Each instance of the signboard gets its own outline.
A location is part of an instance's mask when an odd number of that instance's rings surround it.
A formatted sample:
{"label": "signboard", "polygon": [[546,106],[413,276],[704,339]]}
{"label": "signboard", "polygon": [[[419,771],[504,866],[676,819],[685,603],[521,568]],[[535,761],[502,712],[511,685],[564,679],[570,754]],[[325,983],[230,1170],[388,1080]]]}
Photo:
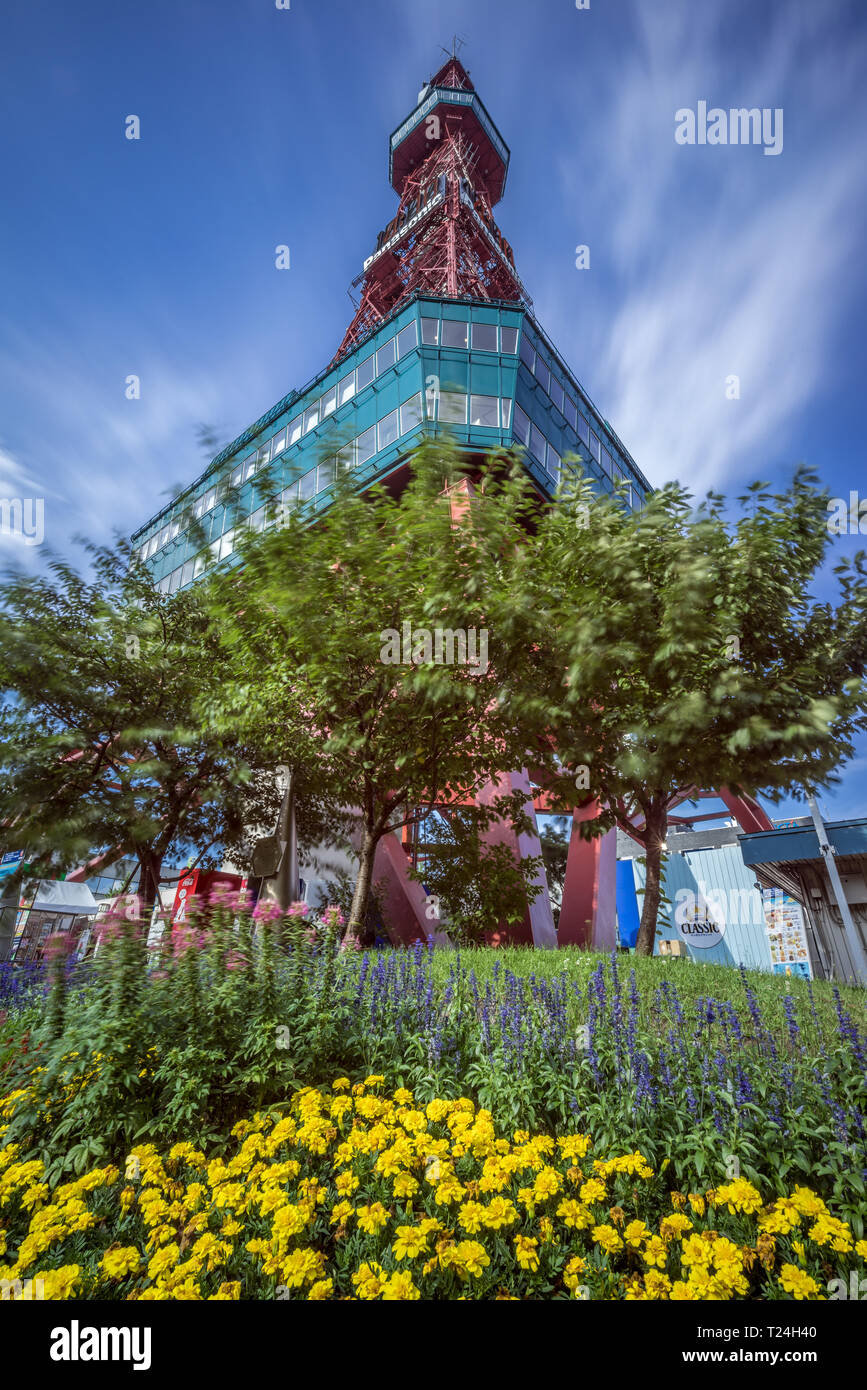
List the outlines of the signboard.
{"label": "signboard", "polygon": [[709,903],[701,894],[696,894],[692,889],[681,889],[676,896],[677,906],[674,915],[674,922],[680,936],[687,945],[700,949],[709,949],[722,943],[726,929],[726,924],[718,907]]}
{"label": "signboard", "polygon": [[764,918],[773,972],[777,974],[802,976],[806,978],[813,978],[802,907],[796,900],[776,889],[765,889],[762,894]]}
{"label": "signboard", "polygon": [[171,927],[186,924],[188,917],[190,900],[195,897],[205,900],[218,884],[223,884],[227,889],[240,890],[245,886],[245,880],[239,875],[215,871],[206,871],[194,869],[184,873],[178,882],[170,922]]}
{"label": "signboard", "polygon": [[24,850],[4,853],[0,859],[0,879],[11,876],[20,865],[24,859]]}

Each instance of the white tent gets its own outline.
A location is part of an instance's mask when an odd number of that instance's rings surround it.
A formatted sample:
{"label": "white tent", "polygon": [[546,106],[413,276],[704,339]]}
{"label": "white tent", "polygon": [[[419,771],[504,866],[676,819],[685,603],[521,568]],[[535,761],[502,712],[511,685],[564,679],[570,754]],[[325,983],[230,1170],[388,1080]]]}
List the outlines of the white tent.
{"label": "white tent", "polygon": [[49,881],[38,882],[35,897],[31,905],[31,911],[70,914],[77,916],[94,916],[97,912],[97,903],[90,889],[84,883],[64,881]]}

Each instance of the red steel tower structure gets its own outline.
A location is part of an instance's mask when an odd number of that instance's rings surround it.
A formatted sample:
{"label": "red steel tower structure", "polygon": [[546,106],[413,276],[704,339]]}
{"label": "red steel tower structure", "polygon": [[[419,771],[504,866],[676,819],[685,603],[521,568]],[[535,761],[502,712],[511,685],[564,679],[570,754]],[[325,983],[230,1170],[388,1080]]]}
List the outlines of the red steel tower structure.
{"label": "red steel tower structure", "polygon": [[530,301],[515,270],[513,251],[494,221],[493,210],[504,194],[510,154],[479,98],[467,72],[457,57],[452,55],[421,92],[416,110],[391,137],[390,180],[401,201],[394,219],[379,235],[377,246],[352,288],[359,291],[359,306],[334,359],[339,362],[413,294],[442,298],[516,302],[530,307]]}

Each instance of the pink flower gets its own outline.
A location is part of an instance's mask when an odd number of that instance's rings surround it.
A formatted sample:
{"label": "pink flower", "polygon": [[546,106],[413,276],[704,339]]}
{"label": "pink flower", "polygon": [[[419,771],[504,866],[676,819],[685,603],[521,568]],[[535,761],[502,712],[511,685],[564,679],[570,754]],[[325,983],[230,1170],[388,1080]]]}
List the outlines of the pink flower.
{"label": "pink flower", "polygon": [[323,919],[326,925],[332,927],[341,927],[345,924],[345,919],[338,905],[328,905],[323,914]]}
{"label": "pink flower", "polygon": [[248,962],[243,954],[239,951],[233,950],[228,953],[225,964],[228,971],[242,971],[246,970]]}
{"label": "pink flower", "polygon": [[308,917],[310,910],[309,905],[304,902],[296,902],[291,904],[287,910],[288,917]]}
{"label": "pink flower", "polygon": [[253,918],[258,922],[266,924],[274,922],[281,919],[283,915],[283,911],[277,903],[272,900],[266,899],[261,899],[256,905],[253,912]]}
{"label": "pink flower", "polygon": [[347,934],[342,940],[340,948],[340,952],[353,951],[358,951],[362,949],[360,941],[353,935]]}

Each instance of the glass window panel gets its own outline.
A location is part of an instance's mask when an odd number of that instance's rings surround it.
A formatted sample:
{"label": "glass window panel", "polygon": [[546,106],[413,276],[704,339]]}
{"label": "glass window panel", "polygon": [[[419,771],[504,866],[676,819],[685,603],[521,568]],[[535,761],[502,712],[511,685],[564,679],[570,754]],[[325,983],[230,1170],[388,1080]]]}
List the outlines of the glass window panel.
{"label": "glass window panel", "polygon": [[314,468],[301,477],[299,484],[299,497],[302,502],[308,500],[315,495],[316,489],[316,469]]}
{"label": "glass window panel", "polygon": [[559,454],[549,442],[547,446],[546,469],[553,479],[559,479],[561,466],[561,458]]}
{"label": "glass window panel", "polygon": [[516,404],[514,411],[514,421],[513,432],[525,446],[529,439],[530,423],[529,419],[521,407]]}
{"label": "glass window panel", "polygon": [[256,470],[256,455],[252,454],[245,462],[244,469],[244,480],[246,481],[253,477]]}
{"label": "glass window panel", "polygon": [[375,369],[375,357],[372,353],[366,360],[359,364],[356,374],[357,380],[357,390],[360,391],[374,379]]}
{"label": "glass window panel", "polygon": [[249,520],[249,526],[252,531],[259,532],[263,530],[265,525],[267,508],[264,505],[253,512]]}
{"label": "glass window panel", "polygon": [[379,441],[379,450],[384,450],[397,440],[399,432],[398,410],[395,410],[381,420],[378,427]]}
{"label": "glass window panel", "polygon": [[168,592],[170,581],[170,576],[167,576],[159,582],[158,587],[159,592],[164,594]]}
{"label": "glass window panel", "polygon": [[288,438],[288,431],[284,429],[281,433],[274,438],[272,450],[272,457],[275,458],[287,448]]}
{"label": "glass window panel", "polygon": [[206,553],[207,564],[211,564],[216,563],[220,557],[220,550],[221,540],[219,539],[214,541],[210,544]]}
{"label": "glass window panel", "polygon": [[467,397],[464,393],[449,391],[442,391],[440,395],[439,414],[439,422],[462,424],[466,424],[467,416]]}
{"label": "glass window panel", "polygon": [[157,540],[157,549],[159,549],[168,542],[170,529],[169,527],[165,527],[159,532]]}
{"label": "glass window panel", "polygon": [[507,431],[510,427],[511,421],[512,398],[501,398],[501,408],[502,428]]}
{"label": "glass window panel", "polygon": [[401,425],[401,434],[406,434],[418,426],[423,418],[421,393],[418,393],[400,407]]}
{"label": "glass window panel", "polygon": [[524,335],[521,340],[520,353],[520,358],[528,367],[533,372],[535,363],[535,351],[528,338]]}
{"label": "glass window panel", "polygon": [[262,466],[270,461],[271,457],[271,441],[269,440],[257,450],[257,466]]}
{"label": "glass window panel", "polygon": [[580,438],[584,443],[589,445],[589,428],[588,423],[583,415],[579,415],[578,424],[578,433]]}
{"label": "glass window panel", "polygon": [[182,568],[178,568],[173,571],[169,577],[169,593],[175,593],[180,586],[181,582]]}
{"label": "glass window panel", "polygon": [[319,401],[317,401],[307,409],[304,414],[304,433],[307,433],[318,425],[319,421]]}
{"label": "glass window panel", "polygon": [[356,462],[356,441],[353,440],[340,448],[337,454],[337,462],[339,468],[347,470],[353,468]]}
{"label": "glass window panel", "polygon": [[181,588],[192,582],[194,575],[194,561],[190,560],[183,565],[181,573]]}
{"label": "glass window panel", "polygon": [[282,510],[289,511],[295,507],[298,503],[299,485],[297,481],[283,490],[281,497]]}
{"label": "glass window panel", "polygon": [[216,490],[212,490],[207,496],[204,507],[205,512],[209,511],[216,506],[217,498]]}
{"label": "glass window panel", "polygon": [[378,374],[383,372],[393,365],[396,359],[395,350],[395,340],[393,337],[379,349],[376,355],[377,360],[376,369]]}
{"label": "glass window panel", "polygon": [[242,464],[234,470],[231,476],[231,486],[236,489],[241,486],[244,479],[244,468]]}
{"label": "glass window panel", "polygon": [[301,438],[302,430],[302,418],[300,415],[291,421],[288,427],[289,433],[289,441],[290,445],[295,443]]}
{"label": "glass window panel", "polygon": [[181,528],[179,520],[172,523],[170,530],[170,539],[173,540],[177,538]]}
{"label": "glass window panel", "polygon": [[496,352],[498,347],[498,330],[496,324],[472,323],[472,349]]}
{"label": "glass window panel", "polygon": [[592,431],[590,431],[590,445],[591,453],[598,462],[600,459],[600,441],[597,435]]}
{"label": "glass window panel", "polygon": [[542,357],[537,355],[535,367],[535,375],[543,388],[547,393],[550,383],[550,373],[546,363]]}
{"label": "glass window panel", "polygon": [[514,355],[517,351],[518,330],[517,327],[507,326],[501,326],[501,353]]}
{"label": "glass window panel", "polygon": [[471,395],[471,404],[470,423],[475,426],[494,428],[499,428],[499,398],[482,395]]}
{"label": "glass window panel", "polygon": [[458,320],[442,320],[442,337],[441,341],[443,347],[466,348],[468,337],[468,325],[466,321]]}
{"label": "glass window panel", "polygon": [[437,345],[439,340],[439,320],[434,318],[429,318],[423,317],[421,321],[422,327],[422,343],[429,345]]}
{"label": "glass window panel", "polygon": [[570,397],[566,396],[565,401],[565,416],[569,424],[574,431],[577,427],[577,407]]}
{"label": "glass window panel", "polygon": [[355,391],[355,374],[354,370],[340,381],[338,390],[339,400],[339,404],[342,405],[353,398]]}
{"label": "glass window panel", "polygon": [[374,425],[360,435],[356,441],[356,465],[362,465],[376,454],[376,426]]}
{"label": "glass window panel", "polygon": [[317,472],[317,492],[329,487],[334,481],[335,476],[336,462],[334,458],[329,458],[319,464]]}
{"label": "glass window panel", "polygon": [[546,452],[546,445],[547,441],[539,428],[535,424],[531,424],[530,451],[538,461],[544,465]]}
{"label": "glass window panel", "polygon": [[337,406],[337,388],[334,387],[324,395],[321,402],[322,408],[322,418],[324,419],[329,415],[334,412]]}
{"label": "glass window panel", "polygon": [[550,394],[552,401],[557,408],[562,414],[564,406],[564,392],[562,387],[555,377],[551,377]]}
{"label": "glass window panel", "polygon": [[397,352],[398,358],[401,358],[417,346],[417,325],[414,321],[405,326],[397,336]]}
{"label": "glass window panel", "polygon": [[235,533],[233,528],[222,535],[220,546],[220,559],[224,559],[232,554],[234,547],[234,539]]}
{"label": "glass window panel", "polygon": [[204,572],[205,566],[205,553],[203,552],[196,556],[194,562],[194,568],[193,577],[197,578]]}

